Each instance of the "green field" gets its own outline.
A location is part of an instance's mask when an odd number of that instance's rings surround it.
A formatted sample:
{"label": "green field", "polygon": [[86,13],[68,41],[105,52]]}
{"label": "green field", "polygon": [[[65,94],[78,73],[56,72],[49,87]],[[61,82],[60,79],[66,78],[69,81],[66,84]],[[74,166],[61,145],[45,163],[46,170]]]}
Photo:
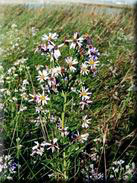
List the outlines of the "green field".
{"label": "green field", "polygon": [[[105,179],[111,182],[132,182],[135,171],[135,166],[137,162],[136,131],[134,116],[134,94],[133,90],[134,86],[133,78],[134,48],[134,34],[133,13],[132,9],[125,9],[118,15],[113,15],[97,13],[96,8],[87,5],[65,6],[54,5],[41,8],[28,9],[20,5],[16,6],[1,6],[1,12],[3,16],[1,16],[0,39],[1,62],[3,66],[3,70],[1,70],[1,77],[4,81],[3,88],[6,88],[3,92],[4,114],[4,119],[2,124],[4,144],[5,148],[4,153],[10,155],[16,162],[19,165],[15,174],[12,174],[13,182],[57,182],[74,182],[87,181],[86,177],[92,169],[90,165],[93,164],[98,178],[90,174],[90,181],[97,182],[99,179],[99,173],[103,174]],[[88,141],[78,149],[77,144],[70,144],[70,149],[66,147],[58,154],[51,156],[46,152],[43,157],[38,157],[35,159],[36,163],[34,166],[34,160],[29,156],[35,141],[45,139],[45,132],[51,137],[59,133],[54,129],[51,135],[53,126],[49,127],[42,123],[36,127],[33,122],[37,116],[32,105],[26,102],[27,111],[20,113],[17,111],[22,103],[19,98],[19,94],[15,92],[24,78],[27,77],[31,86],[26,89],[30,94],[33,90],[37,90],[37,84],[35,80],[36,73],[35,66],[42,65],[48,65],[48,61],[44,58],[46,57],[34,52],[41,41],[41,36],[50,32],[55,32],[60,35],[60,39],[63,43],[65,37],[67,38],[72,37],[75,32],[79,32],[81,36],[86,34],[90,36],[93,42],[94,47],[98,49],[100,53],[96,76],[88,76],[83,80],[92,93],[92,104],[82,112],[79,108],[70,106],[66,107],[66,112],[62,109],[64,105],[62,95],[58,99],[53,97],[54,105],[51,105],[49,115],[54,114],[59,117],[65,113],[65,119],[70,131],[76,131],[79,127],[80,121],[83,115],[87,115],[91,120],[88,130],[89,136]],[[16,78],[9,78],[8,71],[18,59],[27,58],[26,65],[30,70]],[[5,183],[7,183],[8,171],[4,170],[6,172],[0,180]],[[63,141],[60,136],[60,143],[68,142],[67,138]],[[125,161],[121,165],[117,165],[120,160]],[[67,53],[67,47],[63,54]],[[71,100],[71,94],[67,97]],[[17,73],[20,72],[17,66]],[[63,66],[63,57],[61,63]],[[14,101],[13,97],[17,98]],[[115,165],[113,169],[113,162]]]}

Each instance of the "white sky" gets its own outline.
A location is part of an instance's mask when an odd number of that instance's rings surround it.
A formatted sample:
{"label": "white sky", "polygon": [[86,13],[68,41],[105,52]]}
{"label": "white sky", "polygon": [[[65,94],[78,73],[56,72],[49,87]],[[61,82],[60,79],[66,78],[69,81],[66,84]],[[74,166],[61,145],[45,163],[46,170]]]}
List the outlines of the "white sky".
{"label": "white sky", "polygon": [[112,3],[110,2],[114,3],[118,3],[118,4],[122,3],[127,4],[131,4],[137,2],[137,0],[0,0],[0,3],[9,4],[13,4],[28,3],[47,3],[45,2],[49,3],[53,3],[58,2],[56,3],[63,2],[65,3],[66,1],[67,3],[72,2],[80,2],[91,3],[89,2],[93,3],[97,3],[95,2],[99,3],[99,2],[107,4],[105,3]]}

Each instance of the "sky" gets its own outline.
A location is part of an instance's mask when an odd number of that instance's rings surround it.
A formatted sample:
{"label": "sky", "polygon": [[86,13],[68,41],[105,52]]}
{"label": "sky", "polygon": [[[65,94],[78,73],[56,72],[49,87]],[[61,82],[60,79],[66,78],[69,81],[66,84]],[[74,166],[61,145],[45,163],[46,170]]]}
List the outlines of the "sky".
{"label": "sky", "polygon": [[45,3],[45,2],[49,3],[53,2],[52,3],[56,2],[58,3],[62,2],[61,3],[65,2],[63,3],[68,2],[66,3],[71,2],[78,2],[91,3],[95,3],[99,4],[97,3],[106,4],[112,4],[110,3],[117,4],[135,4],[133,3],[137,2],[137,0],[0,0],[0,3],[7,3],[5,4],[10,3],[10,4],[15,3]]}

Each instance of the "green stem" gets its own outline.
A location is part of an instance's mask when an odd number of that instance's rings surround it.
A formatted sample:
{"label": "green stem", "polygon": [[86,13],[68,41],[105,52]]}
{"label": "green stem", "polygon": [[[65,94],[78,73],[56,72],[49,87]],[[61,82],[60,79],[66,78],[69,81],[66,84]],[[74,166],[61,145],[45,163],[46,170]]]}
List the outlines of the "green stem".
{"label": "green stem", "polygon": [[[62,116],[62,129],[64,129],[65,118],[66,106],[67,97],[66,93],[62,93],[62,95],[64,99],[63,109]],[[63,171],[65,182],[67,179],[67,175],[66,166],[67,168],[66,155],[64,151],[63,153],[63,157],[64,171]]]}
{"label": "green stem", "polygon": [[66,155],[64,151],[63,153],[64,165],[64,178],[66,182],[67,178],[67,173],[66,168],[67,164],[66,159]]}
{"label": "green stem", "polygon": [[65,93],[62,94],[62,95],[64,99],[64,102],[62,116],[62,128],[64,129],[65,116],[66,106],[67,97]]}

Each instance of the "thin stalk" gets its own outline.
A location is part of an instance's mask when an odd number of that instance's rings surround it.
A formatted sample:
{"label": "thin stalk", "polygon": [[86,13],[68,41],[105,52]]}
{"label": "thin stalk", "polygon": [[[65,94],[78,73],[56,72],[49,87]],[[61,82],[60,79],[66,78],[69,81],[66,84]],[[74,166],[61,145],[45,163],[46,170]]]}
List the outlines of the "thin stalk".
{"label": "thin stalk", "polygon": [[62,116],[62,129],[64,129],[65,115],[66,108],[66,104],[67,98],[65,93],[63,93],[64,101],[63,109]]}
{"label": "thin stalk", "polygon": [[65,152],[63,152],[63,156],[64,162],[63,161],[64,165],[64,178],[66,182],[67,179],[67,175],[66,166],[67,168],[66,156]]}
{"label": "thin stalk", "polygon": [[18,165],[17,171],[18,175],[18,181],[20,179],[20,175],[19,162],[19,158],[21,153],[21,149],[20,140],[19,137],[17,140],[16,138],[17,145],[16,149],[17,147],[17,153],[16,157],[17,155]]}
{"label": "thin stalk", "polygon": [[[66,107],[67,95],[64,93],[62,93],[62,95],[64,99],[63,109],[62,116],[62,129],[64,129],[65,117]],[[65,182],[67,179],[67,175],[66,166],[67,168],[66,155],[64,150],[63,155],[63,163],[64,167],[63,165],[64,171],[63,171]]]}
{"label": "thin stalk", "polygon": [[40,118],[40,122],[42,130],[44,140],[46,141],[48,138],[48,132],[46,126],[46,124],[44,124],[42,118],[41,120],[41,116],[39,116]]}

